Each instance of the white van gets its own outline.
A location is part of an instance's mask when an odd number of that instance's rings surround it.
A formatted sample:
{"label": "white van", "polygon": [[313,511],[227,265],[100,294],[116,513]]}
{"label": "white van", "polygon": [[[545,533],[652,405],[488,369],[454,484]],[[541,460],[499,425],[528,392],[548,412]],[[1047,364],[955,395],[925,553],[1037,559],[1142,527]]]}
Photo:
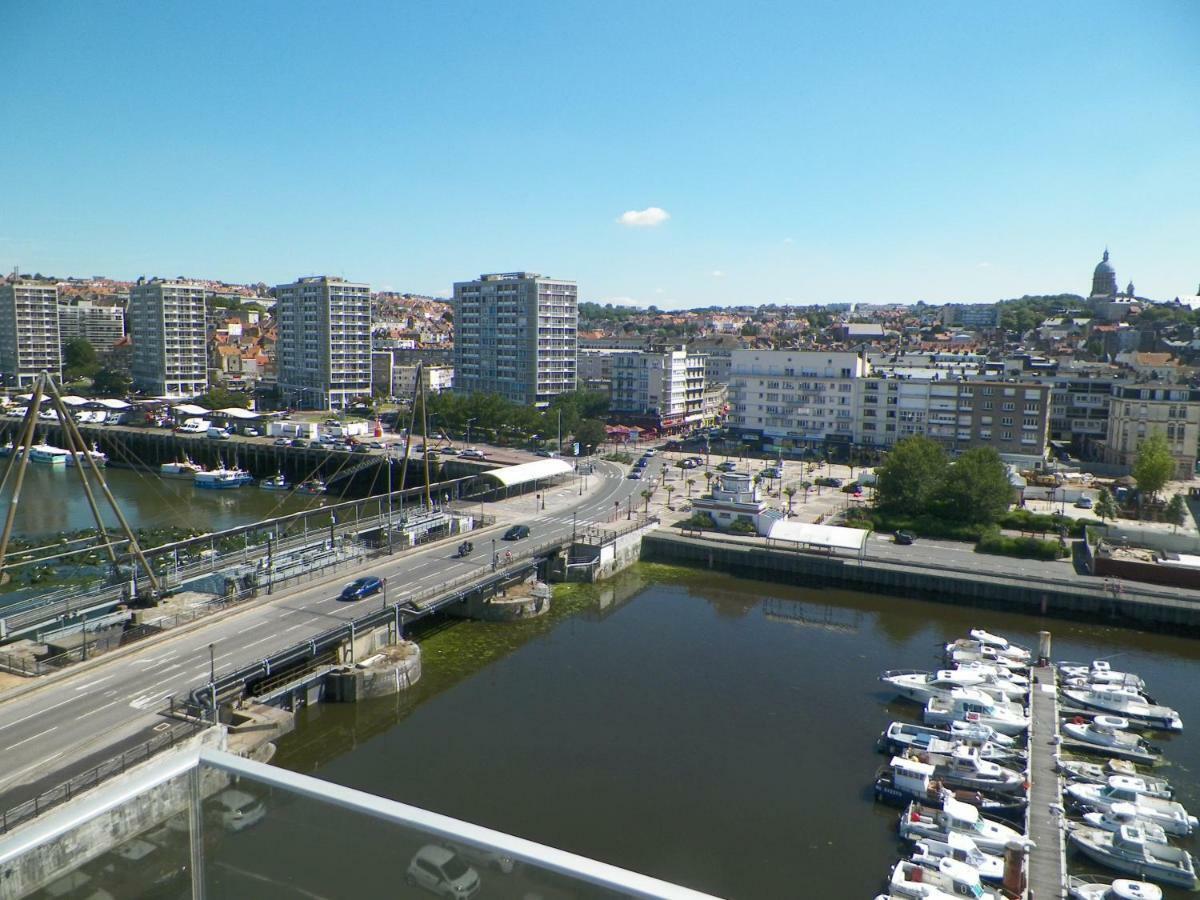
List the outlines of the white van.
{"label": "white van", "polygon": [[216,427],[208,427],[206,434],[207,438],[217,440],[224,440],[229,439],[230,435],[227,431],[222,428]]}
{"label": "white van", "polygon": [[211,427],[211,421],[199,418],[188,418],[179,427],[179,431],[185,433],[206,433]]}

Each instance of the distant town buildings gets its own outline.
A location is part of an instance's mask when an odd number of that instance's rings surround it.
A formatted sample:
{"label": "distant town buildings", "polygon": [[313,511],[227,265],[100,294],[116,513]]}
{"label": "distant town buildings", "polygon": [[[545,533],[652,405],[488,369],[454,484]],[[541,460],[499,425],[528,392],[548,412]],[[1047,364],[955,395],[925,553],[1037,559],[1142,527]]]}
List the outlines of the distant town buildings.
{"label": "distant town buildings", "polygon": [[578,322],[577,289],[575,282],[548,278],[535,273],[518,272],[482,275],[478,280],[454,284],[454,351],[455,391],[497,394],[512,402],[545,407],[554,396],[577,389],[577,334]]}
{"label": "distant town buildings", "polygon": [[0,284],[0,376],[6,386],[23,387],[31,385],[44,370],[59,379],[62,369],[57,286],[52,282],[18,279]]}
{"label": "distant town buildings", "polygon": [[140,281],[131,288],[128,315],[128,326],[133,345],[132,371],[134,388],[154,397],[185,398],[203,394],[208,388],[207,368],[206,291],[203,285],[192,281],[156,280]]}
{"label": "distant town buildings", "polygon": [[277,359],[279,389],[284,403],[307,409],[344,409],[369,398],[372,390],[371,345],[372,321],[370,286],[327,276],[313,276],[275,287],[278,330]]}

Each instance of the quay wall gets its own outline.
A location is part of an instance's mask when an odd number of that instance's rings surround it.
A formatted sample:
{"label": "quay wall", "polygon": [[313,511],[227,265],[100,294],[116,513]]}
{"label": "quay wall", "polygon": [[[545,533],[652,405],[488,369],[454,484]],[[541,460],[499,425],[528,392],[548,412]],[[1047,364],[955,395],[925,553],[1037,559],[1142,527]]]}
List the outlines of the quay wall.
{"label": "quay wall", "polygon": [[642,537],[641,560],[724,572],[738,576],[793,585],[832,587],[1067,619],[1094,621],[1160,631],[1200,633],[1200,603],[1179,599],[1104,593],[1102,582],[1092,588],[1080,585],[1079,589],[1034,581],[1023,582],[979,572],[922,569],[885,565],[848,558],[713,541],[658,532]]}

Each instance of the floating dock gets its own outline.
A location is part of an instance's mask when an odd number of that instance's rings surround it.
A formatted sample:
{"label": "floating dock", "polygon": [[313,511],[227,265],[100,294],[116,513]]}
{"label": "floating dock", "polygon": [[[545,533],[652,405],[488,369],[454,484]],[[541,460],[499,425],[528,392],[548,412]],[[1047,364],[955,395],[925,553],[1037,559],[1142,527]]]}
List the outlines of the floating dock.
{"label": "floating dock", "polygon": [[1062,791],[1057,766],[1059,743],[1059,716],[1055,667],[1044,656],[1039,664],[1030,668],[1031,681],[1028,767],[1029,797],[1026,834],[1035,845],[1028,855],[1026,897],[1030,900],[1057,900],[1066,896],[1065,838]]}

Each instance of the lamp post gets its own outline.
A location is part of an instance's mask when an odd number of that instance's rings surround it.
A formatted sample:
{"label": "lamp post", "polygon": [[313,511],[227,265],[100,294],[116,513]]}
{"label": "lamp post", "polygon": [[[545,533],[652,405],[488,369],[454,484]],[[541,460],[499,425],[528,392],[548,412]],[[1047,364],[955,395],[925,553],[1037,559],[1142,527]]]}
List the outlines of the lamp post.
{"label": "lamp post", "polygon": [[557,411],[557,445],[556,450],[561,456],[562,448],[562,434],[561,411],[561,407]]}
{"label": "lamp post", "polygon": [[471,418],[466,421],[466,444],[470,447],[470,440],[471,426],[478,418]]}
{"label": "lamp post", "polygon": [[492,545],[492,570],[495,571],[497,567],[496,539],[492,537],[491,541]]}
{"label": "lamp post", "polygon": [[211,643],[208,646],[210,657],[210,683],[215,684],[215,644]]}

